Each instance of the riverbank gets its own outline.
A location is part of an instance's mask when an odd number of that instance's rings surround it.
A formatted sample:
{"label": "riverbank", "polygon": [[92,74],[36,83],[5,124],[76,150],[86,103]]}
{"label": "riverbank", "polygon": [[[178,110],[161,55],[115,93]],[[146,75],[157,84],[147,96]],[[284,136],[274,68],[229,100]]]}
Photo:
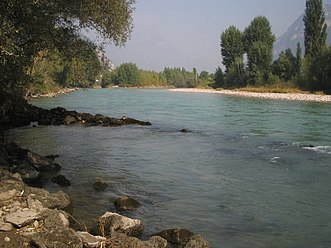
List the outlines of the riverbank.
{"label": "riverbank", "polygon": [[274,100],[286,100],[303,101],[316,102],[331,103],[331,95],[304,94],[298,93],[261,93],[244,91],[232,90],[222,90],[208,89],[186,88],[179,88],[177,89],[169,89],[169,91],[178,92],[200,93],[219,94],[236,96],[243,97],[258,98]]}
{"label": "riverbank", "polygon": [[28,93],[28,96],[26,98],[29,100],[34,99],[46,97],[55,97],[60,95],[69,93],[79,90],[79,88],[75,87],[77,88],[64,88],[55,92],[48,93],[44,94],[41,93],[37,94],[33,94],[29,95]]}

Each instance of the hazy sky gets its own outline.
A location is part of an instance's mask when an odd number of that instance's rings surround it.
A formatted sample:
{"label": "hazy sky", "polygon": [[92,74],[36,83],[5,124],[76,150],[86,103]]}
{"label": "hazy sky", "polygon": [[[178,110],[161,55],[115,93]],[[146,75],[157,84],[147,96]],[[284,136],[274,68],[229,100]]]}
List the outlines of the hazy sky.
{"label": "hazy sky", "polygon": [[263,15],[267,17],[271,23],[274,34],[278,36],[286,32],[287,28],[304,12],[305,6],[305,0],[137,0],[136,9],[133,15],[134,25],[134,29],[130,41],[128,41],[124,48],[116,48],[108,46],[106,50],[108,55],[116,66],[125,62],[131,62],[136,63],[138,67],[143,69],[161,71],[165,67],[185,67],[188,71],[195,67],[199,71],[205,70],[212,72],[221,64],[220,45],[220,33],[231,25],[236,25],[241,31],[250,24],[251,20],[258,15]]}

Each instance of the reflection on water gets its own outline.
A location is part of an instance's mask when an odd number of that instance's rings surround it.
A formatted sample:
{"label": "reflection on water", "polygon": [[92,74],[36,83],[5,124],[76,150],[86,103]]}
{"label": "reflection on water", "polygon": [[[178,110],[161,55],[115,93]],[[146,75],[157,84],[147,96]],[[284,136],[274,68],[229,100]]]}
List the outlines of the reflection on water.
{"label": "reflection on water", "polygon": [[[43,155],[60,154],[58,161],[63,167],[61,173],[71,180],[72,186],[63,190],[69,194],[75,205],[75,216],[87,225],[107,210],[114,211],[113,201],[120,195],[131,195],[144,205],[137,211],[124,214],[142,219],[146,226],[146,235],[166,228],[183,227],[203,235],[215,247],[265,247],[271,244],[275,247],[326,247],[330,245],[331,191],[330,149],[331,143],[331,111],[328,105],[312,103],[260,100],[217,95],[179,93],[162,90],[110,89],[82,91],[56,98],[34,101],[37,105],[47,107],[61,106],[83,112],[101,113],[118,117],[124,115],[153,122],[151,127],[132,126],[111,128],[97,127],[31,127],[12,130],[7,134],[9,138]],[[95,192],[92,185],[99,178],[111,185],[105,192]],[[49,181],[45,187],[53,191],[61,189]],[[193,131],[188,133],[178,132],[183,128]]]}

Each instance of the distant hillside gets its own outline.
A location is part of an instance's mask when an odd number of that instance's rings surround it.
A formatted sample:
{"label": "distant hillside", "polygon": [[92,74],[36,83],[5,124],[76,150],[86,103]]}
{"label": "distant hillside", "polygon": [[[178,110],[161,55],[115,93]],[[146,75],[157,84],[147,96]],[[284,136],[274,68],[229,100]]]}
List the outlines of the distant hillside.
{"label": "distant hillside", "polygon": [[[304,14],[303,14],[288,28],[287,32],[278,38],[277,39],[274,46],[274,58],[278,58],[278,56],[280,52],[285,50],[288,48],[290,48],[294,54],[296,51],[296,47],[298,42],[302,43],[301,44],[302,49],[304,50],[304,24],[303,20]],[[328,27],[328,31],[327,44],[331,45],[331,4],[325,4],[325,14],[326,20]]]}

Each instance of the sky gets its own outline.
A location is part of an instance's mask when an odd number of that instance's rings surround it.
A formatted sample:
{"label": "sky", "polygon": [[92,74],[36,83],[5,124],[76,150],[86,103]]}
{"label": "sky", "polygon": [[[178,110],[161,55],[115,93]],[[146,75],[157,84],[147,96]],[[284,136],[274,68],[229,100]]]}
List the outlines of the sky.
{"label": "sky", "polygon": [[267,17],[271,24],[273,33],[278,37],[287,31],[288,27],[305,11],[305,0],[137,0],[133,17],[134,28],[130,39],[125,45],[125,47],[117,48],[112,45],[108,45],[106,49],[106,53],[116,67],[122,63],[131,62],[136,64],[139,68],[147,70],[161,71],[166,67],[183,67],[190,71],[195,67],[200,72],[204,70],[212,72],[222,63],[220,51],[220,34],[231,25],[235,25],[238,28],[243,31],[256,16],[263,15]]}

